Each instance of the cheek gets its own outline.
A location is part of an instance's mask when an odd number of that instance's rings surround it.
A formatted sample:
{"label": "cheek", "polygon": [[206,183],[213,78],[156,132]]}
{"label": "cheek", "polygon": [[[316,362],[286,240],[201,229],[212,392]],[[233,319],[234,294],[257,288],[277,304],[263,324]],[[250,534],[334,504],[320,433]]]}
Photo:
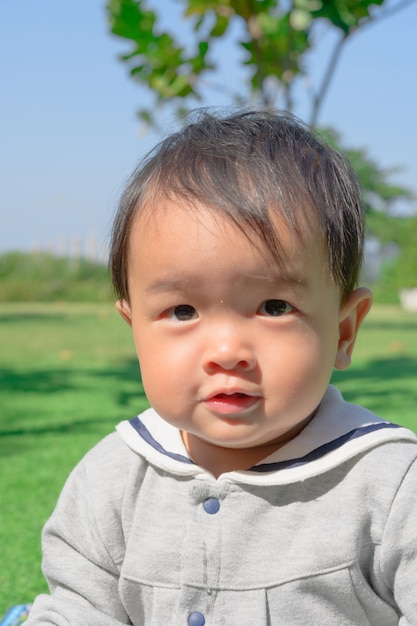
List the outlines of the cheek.
{"label": "cheek", "polygon": [[[274,342],[270,342],[266,353],[269,361],[269,369],[271,369],[271,364],[275,362],[273,370],[283,380],[287,380],[289,384],[292,378],[292,386],[307,380],[320,378],[329,378],[334,365],[337,351],[338,337],[337,327],[333,324],[322,324],[313,325],[304,325],[297,328],[296,332],[286,333]],[[275,348],[270,349],[275,343]]]}
{"label": "cheek", "polygon": [[158,333],[147,332],[135,334],[135,340],[136,350],[140,366],[142,381],[144,389],[150,403],[153,404],[157,401],[172,401],[172,395],[186,378],[190,376],[190,372],[186,371],[191,357],[185,353],[186,349],[181,342],[168,341],[166,337],[160,337]]}
{"label": "cheek", "polygon": [[332,373],[336,350],[333,346],[334,342],[326,341],[317,333],[309,329],[305,329],[298,334],[289,336],[277,349],[275,355],[275,365],[270,359],[268,365],[264,368],[264,383],[269,389],[272,407],[283,413],[288,423],[288,427],[309,415],[319,404],[325,392]]}

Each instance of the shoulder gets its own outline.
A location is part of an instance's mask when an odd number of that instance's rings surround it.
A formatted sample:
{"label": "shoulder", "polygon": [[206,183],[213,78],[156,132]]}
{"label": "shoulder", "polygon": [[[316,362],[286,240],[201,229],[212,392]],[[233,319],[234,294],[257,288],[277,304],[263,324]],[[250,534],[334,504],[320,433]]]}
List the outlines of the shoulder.
{"label": "shoulder", "polygon": [[117,432],[113,432],[100,441],[92,448],[88,451],[79,464],[86,466],[89,472],[97,471],[106,475],[110,474],[114,471],[120,472],[123,468],[125,470],[138,458],[121,439]]}
{"label": "shoulder", "polygon": [[84,474],[87,479],[94,479],[95,476],[109,479],[114,474],[118,474],[122,471],[126,471],[131,464],[135,461],[135,455],[132,455],[130,450],[122,441],[115,431],[102,439],[83,455],[71,473],[71,475],[79,475]]}
{"label": "shoulder", "polygon": [[44,530],[44,537],[56,534],[71,538],[66,540],[75,543],[84,541],[80,533],[89,538],[96,528],[102,541],[111,543],[115,560],[119,560],[123,546],[124,527],[128,528],[134,513],[135,503],[140,493],[149,465],[144,459],[129,449],[116,432],[107,436],[86,453],[70,474],[62,490],[54,511]]}
{"label": "shoulder", "polygon": [[351,474],[352,480],[358,480],[365,485],[369,491],[376,495],[383,493],[389,494],[394,498],[405,481],[413,485],[413,490],[417,490],[417,442],[409,441],[388,441],[365,451],[353,460]]}
{"label": "shoulder", "polygon": [[118,433],[114,432],[105,437],[86,453],[72,471],[67,480],[63,492],[83,500],[92,507],[97,506],[101,503],[113,504],[118,509],[132,483],[136,485],[142,480],[148,466],[147,462],[139,455],[134,452],[123,442]]}
{"label": "shoulder", "polygon": [[395,491],[395,497],[399,490],[411,487],[413,492],[412,496],[415,501],[415,493],[417,489],[417,442],[389,442],[371,451],[370,457],[374,478],[380,483],[391,483]]}

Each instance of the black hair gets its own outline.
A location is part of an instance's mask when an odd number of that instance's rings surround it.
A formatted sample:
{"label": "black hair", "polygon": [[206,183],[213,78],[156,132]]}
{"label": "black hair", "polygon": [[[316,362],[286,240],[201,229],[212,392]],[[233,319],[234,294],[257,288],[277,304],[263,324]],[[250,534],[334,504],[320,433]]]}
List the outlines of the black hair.
{"label": "black hair", "polygon": [[254,243],[263,243],[276,260],[280,263],[280,239],[273,216],[283,217],[288,225],[301,239],[304,226],[318,225],[327,254],[330,275],[340,288],[343,299],[356,287],[363,256],[364,222],[360,190],[357,178],[346,158],[327,144],[319,135],[290,114],[259,111],[243,111],[223,118],[204,111],[196,114],[197,118],[182,129],[166,138],[153,149],[132,174],[122,195],[113,226],[109,264],[114,288],[119,299],[129,300],[127,272],[129,239],[132,222],[137,213],[146,208],[152,212],[164,198],[177,198],[191,207],[200,205],[227,217]]}

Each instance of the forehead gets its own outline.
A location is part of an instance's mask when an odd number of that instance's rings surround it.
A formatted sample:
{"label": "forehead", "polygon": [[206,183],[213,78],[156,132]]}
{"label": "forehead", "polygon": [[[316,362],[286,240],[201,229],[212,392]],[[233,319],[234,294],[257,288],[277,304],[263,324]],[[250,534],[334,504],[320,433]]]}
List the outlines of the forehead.
{"label": "forehead", "polygon": [[273,251],[260,234],[233,222],[231,218],[206,205],[167,199],[160,201],[157,205],[147,206],[137,213],[133,221],[129,239],[128,274],[154,270],[173,274],[186,271],[191,276],[198,260],[200,269],[205,263],[218,272],[234,272],[240,275],[254,276],[259,275],[302,281],[312,264],[328,275],[327,257],[322,237],[317,228],[305,223],[301,229],[294,230],[281,215],[273,216],[271,220],[279,246],[278,253]]}

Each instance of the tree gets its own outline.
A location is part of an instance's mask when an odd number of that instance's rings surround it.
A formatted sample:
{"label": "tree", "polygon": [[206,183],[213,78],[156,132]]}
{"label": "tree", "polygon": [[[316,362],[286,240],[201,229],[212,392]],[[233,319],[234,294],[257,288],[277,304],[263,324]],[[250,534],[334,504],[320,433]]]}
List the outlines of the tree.
{"label": "tree", "polygon": [[[150,7],[152,0],[107,0],[107,11],[112,34],[132,42],[132,50],[120,58],[128,65],[132,78],[149,88],[156,100],[151,109],[142,108],[138,114],[148,124],[155,123],[158,109],[167,104],[176,106],[178,115],[186,112],[188,106],[204,102],[205,90],[211,76],[214,81],[218,68],[214,60],[213,49],[223,43],[232,29],[239,34],[237,44],[244,53],[243,64],[248,70],[247,93],[234,92],[234,102],[242,105],[251,100],[266,108],[283,108],[292,112],[295,108],[294,89],[307,74],[307,61],[317,45],[317,38],[324,29],[334,32],[334,45],[329,54],[321,82],[311,87],[308,93],[311,113],[308,121],[311,126],[316,126],[320,110],[336,70],[342,50],[354,33],[390,16],[416,0],[335,0],[162,0],[181,6],[184,22],[189,24],[191,37],[180,42],[177,36],[162,27],[160,12]],[[414,239],[406,234],[403,223],[390,214],[397,200],[412,200],[415,196],[409,189],[391,183],[389,179],[394,170],[381,169],[364,149],[352,149],[341,146],[341,139],[334,130],[326,130],[322,133],[350,159],[360,179],[365,208],[368,216],[368,232],[384,243],[395,241],[406,255],[406,249],[413,245]]]}
{"label": "tree", "polygon": [[[211,54],[215,45],[222,43],[233,26],[239,30],[238,45],[245,54],[244,64],[249,71],[248,90],[264,108],[280,107],[290,111],[294,110],[294,88],[301,78],[306,75],[308,56],[316,48],[319,29],[325,28],[337,34],[333,48],[330,52],[321,83],[308,92],[311,108],[309,124],[315,126],[323,102],[337,67],[341,52],[354,33],[393,14],[416,0],[400,0],[394,5],[388,0],[193,0],[164,0],[182,5],[183,20],[189,24],[192,35],[193,46],[177,40],[175,35],[162,28],[159,12],[148,7],[146,0],[107,0],[107,10],[112,33],[131,42],[134,49],[121,57],[128,65],[132,77],[152,90],[156,99],[156,108],[166,103],[175,103],[180,113],[188,101],[194,103],[203,101],[204,86],[209,78],[214,76],[218,68]],[[155,108],[139,110],[140,116],[149,123],[153,121]],[[234,100],[237,104],[248,101],[248,94],[235,92]]]}
{"label": "tree", "polygon": [[382,243],[394,242],[399,243],[396,239],[392,239],[394,232],[393,228],[395,208],[399,200],[411,201],[415,198],[414,193],[407,188],[389,182],[390,176],[396,172],[399,168],[381,168],[372,158],[365,148],[351,148],[344,145],[341,136],[334,129],[321,129],[321,133],[329,144],[342,152],[347,157],[358,176],[361,187],[363,204],[368,217],[368,231],[379,238]]}
{"label": "tree", "polygon": [[411,216],[397,219],[387,223],[386,226],[391,226],[391,231],[386,233],[386,240],[392,242],[397,245],[398,253],[394,257],[387,260],[384,264],[378,284],[378,299],[384,301],[395,301],[397,295],[400,290],[406,288],[417,288],[417,216]]}

